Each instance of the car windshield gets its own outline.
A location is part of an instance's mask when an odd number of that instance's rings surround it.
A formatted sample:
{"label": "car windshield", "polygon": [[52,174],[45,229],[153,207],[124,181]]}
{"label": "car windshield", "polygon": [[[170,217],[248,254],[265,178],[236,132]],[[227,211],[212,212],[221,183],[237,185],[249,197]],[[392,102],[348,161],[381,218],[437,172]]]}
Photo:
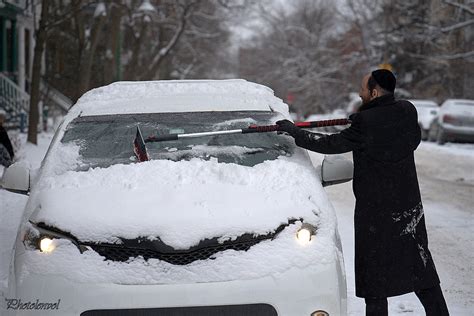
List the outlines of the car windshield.
{"label": "car windshield", "polygon": [[[200,112],[116,115],[78,117],[69,124],[61,142],[65,144],[78,144],[81,163],[80,169],[86,170],[92,167],[105,167],[119,163],[126,164],[136,162],[133,150],[133,143],[138,125],[141,130],[144,138],[155,135],[163,135],[177,133],[191,133],[245,128],[252,124],[265,125],[273,124],[276,120],[282,118],[279,114],[268,112],[256,112],[245,111],[241,112]],[[156,142],[146,143],[146,147],[151,159],[164,159],[176,161],[187,160],[194,158],[207,159],[215,159],[219,162],[232,163],[248,166],[253,166],[266,160],[273,160],[281,156],[292,156],[295,150],[295,145],[289,138],[280,136],[275,133],[256,133],[254,134],[238,134],[218,135],[195,138],[183,138],[173,141]]]}
{"label": "car windshield", "polygon": [[474,106],[474,102],[455,102],[457,103],[453,103],[457,106]]}

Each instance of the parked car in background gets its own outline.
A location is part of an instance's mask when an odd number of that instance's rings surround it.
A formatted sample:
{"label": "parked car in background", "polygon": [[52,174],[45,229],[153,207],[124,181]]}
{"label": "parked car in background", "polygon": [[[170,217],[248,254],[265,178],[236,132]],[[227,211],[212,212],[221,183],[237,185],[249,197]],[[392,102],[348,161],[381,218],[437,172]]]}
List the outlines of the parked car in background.
{"label": "parked car in background", "polygon": [[430,124],[429,140],[436,141],[440,144],[443,144],[448,141],[465,141],[470,142],[474,141],[474,100],[460,99],[448,99],[440,107],[437,118]]}
{"label": "parked car in background", "polygon": [[[241,80],[119,82],[89,91],[73,106],[56,133],[35,180],[30,183],[30,171],[17,163],[5,171],[2,185],[5,189],[30,195],[24,215],[27,220],[21,227],[17,238],[8,286],[10,297],[21,301],[55,305],[58,314],[76,316],[121,315],[281,315],[346,315],[346,289],[343,260],[335,213],[322,186],[349,181],[352,177],[352,163],[332,155],[316,163],[306,150],[297,147],[291,137],[269,133],[235,134],[173,139],[162,142],[146,142],[148,161],[139,162],[134,155],[134,140],[140,128],[144,136],[240,129],[252,124],[268,125],[289,116],[288,107],[267,87]],[[22,311],[11,311],[12,315],[51,315],[49,310]]]}
{"label": "parked car in background", "polygon": [[349,93],[349,101],[346,106],[346,108],[345,110],[348,116],[358,111],[358,110],[362,103],[362,101],[359,95],[360,94],[356,92],[353,92]]}
{"label": "parked car in background", "polygon": [[418,120],[422,133],[422,139],[427,140],[431,123],[434,121],[437,116],[439,108],[439,106],[436,102],[429,100],[418,100],[409,100],[415,107],[417,111],[418,115]]}

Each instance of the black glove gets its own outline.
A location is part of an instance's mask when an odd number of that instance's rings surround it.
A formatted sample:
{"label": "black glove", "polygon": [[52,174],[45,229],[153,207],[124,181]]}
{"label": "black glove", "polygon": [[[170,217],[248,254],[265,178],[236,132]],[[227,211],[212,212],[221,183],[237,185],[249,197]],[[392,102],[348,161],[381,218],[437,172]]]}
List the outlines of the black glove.
{"label": "black glove", "polygon": [[285,132],[289,134],[294,137],[296,136],[299,130],[299,129],[295,124],[290,121],[285,119],[286,120],[280,120],[276,122],[276,126],[277,124],[279,128],[278,132]]}

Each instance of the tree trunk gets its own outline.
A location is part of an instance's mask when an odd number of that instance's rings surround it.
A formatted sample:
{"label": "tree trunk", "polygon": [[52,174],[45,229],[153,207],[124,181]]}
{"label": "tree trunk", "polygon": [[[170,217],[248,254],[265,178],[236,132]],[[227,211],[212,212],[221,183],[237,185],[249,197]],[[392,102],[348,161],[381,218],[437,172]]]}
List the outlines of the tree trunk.
{"label": "tree trunk", "polygon": [[40,99],[40,85],[41,75],[42,57],[46,40],[46,30],[45,26],[48,12],[48,8],[50,1],[46,0],[42,0],[41,13],[39,27],[36,31],[36,41],[34,50],[33,69],[32,73],[31,94],[30,98],[29,121],[27,141],[36,145],[37,143],[37,139],[39,116],[38,104]]}
{"label": "tree trunk", "polygon": [[106,61],[104,67],[104,83],[107,84],[119,79],[120,75],[117,70],[117,63],[120,63],[120,56],[116,56],[121,48],[119,47],[120,43],[121,29],[121,20],[124,13],[121,8],[117,5],[111,5],[110,14],[111,15],[110,22],[108,26],[108,32],[106,49]]}
{"label": "tree trunk", "polygon": [[[102,15],[97,17],[91,31],[91,38],[89,39],[90,43],[86,43],[83,53],[81,55],[79,75],[78,89],[76,95],[76,100],[86,92],[90,89],[90,81],[93,61],[93,57],[95,56],[96,49],[102,34],[103,30],[103,26],[106,20],[106,16]],[[85,32],[85,30],[80,30],[81,32]]]}

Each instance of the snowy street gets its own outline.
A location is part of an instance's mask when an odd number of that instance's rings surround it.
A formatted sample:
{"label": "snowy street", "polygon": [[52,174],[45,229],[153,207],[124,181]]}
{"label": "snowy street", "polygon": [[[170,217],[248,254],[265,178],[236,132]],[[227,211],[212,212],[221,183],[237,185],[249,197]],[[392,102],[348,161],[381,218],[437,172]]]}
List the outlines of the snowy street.
{"label": "snowy street", "polygon": [[[474,192],[474,145],[450,144],[443,146],[425,142],[421,144],[416,153],[416,160],[430,243],[430,248],[436,264],[451,315],[470,315],[474,304],[474,272],[473,268],[474,256],[474,212],[472,207]],[[326,189],[337,213],[344,250],[348,289],[348,307],[349,315],[362,315],[364,310],[363,300],[355,297],[354,293],[353,250],[353,223],[352,219],[354,202],[350,183],[332,186]],[[2,288],[6,285],[7,269],[10,258],[10,249],[15,238],[16,230],[26,200],[24,196],[11,193],[1,190],[0,195],[1,206],[0,211],[0,284]],[[413,293],[389,300],[390,314],[424,315],[423,308]],[[40,160],[47,148],[52,135],[40,135],[38,148],[29,144],[21,150],[19,156],[34,168],[39,166]]]}
{"label": "snowy street", "polygon": [[[451,315],[472,315],[472,309],[474,305],[474,211],[472,207],[474,192],[474,146],[465,144],[449,144],[444,146],[423,142],[416,152],[417,170],[425,212],[430,249],[434,259]],[[341,185],[332,186],[326,189],[334,206],[338,217],[339,230],[343,244],[348,286],[348,307],[349,315],[362,315],[365,307],[363,299],[356,298],[354,292],[354,271],[353,260],[354,256],[353,227],[353,217],[354,199],[351,187],[352,183],[346,183]],[[392,314],[424,315],[423,308],[414,294],[408,294],[398,297],[389,299],[389,309]]]}

